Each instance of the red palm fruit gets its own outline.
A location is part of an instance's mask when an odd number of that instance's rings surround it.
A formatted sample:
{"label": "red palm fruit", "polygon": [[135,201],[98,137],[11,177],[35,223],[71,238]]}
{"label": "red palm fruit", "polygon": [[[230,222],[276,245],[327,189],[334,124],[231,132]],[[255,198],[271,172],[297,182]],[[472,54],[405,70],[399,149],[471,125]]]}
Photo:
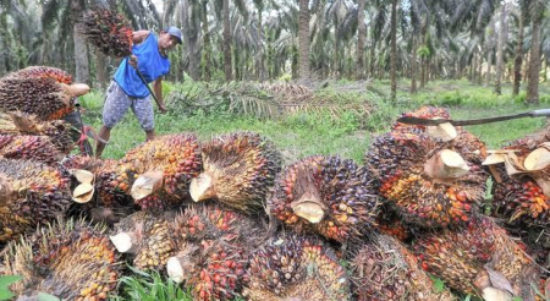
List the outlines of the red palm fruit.
{"label": "red palm fruit", "polygon": [[103,53],[110,56],[123,57],[131,55],[132,47],[132,37],[133,31],[125,17],[110,10],[106,9],[97,9],[95,10],[91,10],[85,13],[78,28],[82,34],[86,36],[89,41]]}
{"label": "red palm fruit", "polygon": [[121,266],[115,251],[105,234],[105,229],[97,226],[93,227],[82,221],[70,221],[40,228],[31,236],[18,242],[13,242],[7,247],[7,251],[4,261],[4,275],[18,275],[24,278],[11,286],[11,290],[18,295],[35,296],[43,292],[51,294],[65,300],[107,300],[108,296],[116,292],[117,281],[121,273]]}
{"label": "red palm fruit", "polygon": [[504,229],[494,223],[490,218],[480,217],[472,220],[465,226],[457,229],[446,229],[442,232],[424,236],[415,241],[413,247],[424,269],[445,281],[448,286],[461,292],[481,296],[492,293],[496,290],[501,290],[505,287],[516,296],[525,297],[532,293],[530,288],[531,282],[538,277],[532,261],[526,257],[525,253],[508,235]]}
{"label": "red palm fruit", "polygon": [[265,207],[265,199],[269,189],[273,186],[276,174],[281,171],[281,156],[272,143],[257,134],[244,132],[226,135],[215,138],[204,145],[202,149],[202,156],[204,171],[192,180],[190,188],[191,197],[197,202],[213,198],[224,204],[245,212],[254,212]]}
{"label": "red palm fruit", "polygon": [[160,214],[155,214],[145,211],[139,211],[123,219],[115,225],[112,236],[110,236],[111,241],[119,252],[130,254],[133,259],[133,265],[141,270],[154,269],[159,270],[164,267],[169,257],[174,256],[176,251],[177,234],[174,230],[174,212],[164,212]]}
{"label": "red palm fruit", "polygon": [[291,235],[274,237],[252,253],[247,275],[248,281],[242,294],[252,301],[306,300],[351,300],[350,288],[345,269],[339,264],[332,250],[315,239]]}
{"label": "red palm fruit", "polygon": [[37,78],[49,78],[54,79],[56,82],[71,85],[73,82],[72,76],[67,72],[61,69],[53,67],[47,66],[30,66],[11,73],[6,76],[9,77],[30,78],[28,77]]}
{"label": "red palm fruit", "polygon": [[200,253],[198,263],[191,271],[190,277],[186,280],[186,285],[193,287],[194,300],[206,301],[217,300],[232,300],[241,295],[242,286],[245,276],[245,270],[247,265],[248,259],[246,255],[246,251],[242,245],[221,240],[203,240],[200,245]]}
{"label": "red palm fruit", "polygon": [[430,301],[441,300],[454,300],[452,294],[447,290],[443,290],[438,292],[434,291],[434,281],[419,267],[416,257],[403,244],[394,238],[384,235],[373,235],[371,241],[364,245],[353,258],[352,263],[352,281],[355,285],[355,289],[358,301],[377,300],[409,300],[413,301],[422,300]]}
{"label": "red palm fruit", "polygon": [[378,197],[369,191],[370,183],[369,176],[364,169],[360,169],[352,160],[333,157],[314,156],[306,158],[291,165],[278,177],[273,197],[267,201],[270,213],[289,227],[299,231],[316,232],[327,238],[342,243],[361,236],[375,221],[379,206]]}
{"label": "red palm fruit", "polygon": [[485,149],[483,143],[473,136],[461,129],[457,129],[457,136],[453,139],[445,141],[415,127],[403,127],[376,138],[365,158],[369,170],[373,178],[378,180],[374,183],[380,193],[396,210],[406,223],[414,224],[423,227],[443,227],[469,220],[472,212],[476,211],[477,204],[483,200],[485,192],[486,173],[481,169],[481,163],[485,153]]}
{"label": "red palm fruit", "polygon": [[192,178],[197,176],[202,168],[199,143],[194,135],[182,133],[162,136],[142,144],[128,152],[120,162],[130,166],[130,169],[136,173],[135,181],[131,182],[130,193],[134,200],[142,209],[155,208],[161,209],[181,205],[183,201],[189,198],[189,185]]}
{"label": "red palm fruit", "polygon": [[63,120],[41,121],[36,115],[21,113],[23,112],[12,112],[10,113],[0,113],[0,134],[13,136],[22,135],[44,136],[48,136],[55,147],[61,152],[66,154],[72,150],[74,143],[71,137],[71,125]]}
{"label": "red palm fruit", "polygon": [[230,300],[239,295],[245,278],[245,271],[248,260],[247,249],[257,243],[262,232],[256,221],[250,217],[239,212],[215,206],[202,206],[195,208],[188,208],[183,214],[176,217],[175,224],[175,231],[178,237],[178,250],[175,256],[169,259],[166,266],[168,275],[178,283],[183,282],[188,286],[193,287],[194,300]]}
{"label": "red palm fruit", "polygon": [[6,159],[0,159],[0,192],[1,198],[0,211],[0,242],[6,242],[16,237],[20,234],[33,230],[37,225],[46,223],[54,219],[58,215],[64,213],[72,203],[68,179],[58,170],[38,162]]}
{"label": "red palm fruit", "polygon": [[25,113],[34,114],[41,120],[51,120],[60,119],[73,110],[72,98],[85,94],[89,91],[89,87],[84,84],[75,84],[69,85],[57,82],[53,78],[27,77],[23,78],[19,77],[8,77],[0,79],[0,109],[4,112],[21,111]]}

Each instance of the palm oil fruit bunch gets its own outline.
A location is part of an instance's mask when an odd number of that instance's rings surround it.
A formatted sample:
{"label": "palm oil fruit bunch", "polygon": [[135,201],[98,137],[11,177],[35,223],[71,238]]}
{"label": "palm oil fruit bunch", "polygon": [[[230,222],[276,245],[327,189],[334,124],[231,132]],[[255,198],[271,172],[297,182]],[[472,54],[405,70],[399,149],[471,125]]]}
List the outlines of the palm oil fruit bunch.
{"label": "palm oil fruit bunch", "polygon": [[107,9],[98,8],[85,13],[79,25],[79,29],[93,45],[106,55],[118,57],[124,57],[131,54],[132,46],[132,37],[133,31],[128,22],[122,15]]}
{"label": "palm oil fruit bunch", "polygon": [[550,140],[522,138],[512,143],[503,149],[491,151],[491,153],[483,163],[489,167],[494,180],[493,191],[493,201],[494,213],[497,217],[505,219],[509,225],[544,226],[550,225]]}
{"label": "palm oil fruit bunch", "polygon": [[60,160],[64,155],[58,150],[49,137],[45,136],[20,136],[0,135],[0,157],[8,159],[20,159],[31,160],[48,164],[52,164]]}
{"label": "palm oil fruit bunch", "polygon": [[9,244],[4,259],[4,275],[18,275],[24,278],[11,286],[11,290],[18,295],[32,297],[42,292],[48,293],[65,300],[106,300],[110,294],[116,293],[117,281],[120,275],[121,265],[114,249],[105,233],[105,229],[97,226],[93,227],[80,220],[71,220],[40,228],[31,236],[20,241]]}
{"label": "palm oil fruit bunch", "polygon": [[248,251],[260,240],[260,236],[264,233],[255,220],[243,213],[213,205],[207,205],[187,208],[183,214],[178,215],[175,220],[175,227],[178,238],[178,252],[167,261],[166,268],[169,277],[175,281],[193,287],[194,300],[230,300],[239,295],[243,284],[248,258]]}
{"label": "palm oil fruit bunch", "polygon": [[123,219],[116,225],[110,240],[119,252],[128,254],[133,257],[133,265],[138,268],[144,270],[152,269],[159,270],[164,267],[169,257],[175,255],[177,238],[173,226],[174,217],[175,213],[170,211],[156,214],[148,211],[139,211]]}
{"label": "palm oil fruit bunch", "polygon": [[59,170],[37,162],[7,159],[0,159],[0,242],[5,242],[14,238],[18,235],[33,230],[38,224],[44,224],[52,220],[59,214],[63,214],[72,203],[68,178],[64,177]]}
{"label": "palm oil fruit bunch", "polygon": [[400,126],[388,133],[376,138],[365,157],[365,161],[373,178],[378,179],[376,184],[379,194],[393,206],[405,222],[423,227],[440,227],[468,221],[484,197],[487,175],[481,167],[485,154],[485,146],[479,139],[460,128],[454,128],[449,122],[433,127]]}
{"label": "palm oil fruit bunch", "polygon": [[279,176],[277,180],[273,197],[268,200],[268,206],[270,213],[287,226],[298,231],[315,232],[327,238],[341,243],[362,236],[365,230],[375,222],[379,207],[378,197],[370,189],[370,181],[367,173],[363,168],[359,168],[352,160],[336,157],[312,156],[297,162],[287,167]]}
{"label": "palm oil fruit bunch", "polygon": [[197,139],[194,135],[182,133],[162,136],[144,143],[128,152],[121,161],[124,164],[130,164],[137,174],[130,188],[130,193],[137,205],[144,209],[161,209],[181,205],[189,196],[189,186],[191,179],[197,176],[202,168],[202,162],[200,154],[200,147]]}
{"label": "palm oil fruit bunch", "polygon": [[138,175],[138,169],[132,164],[121,162],[118,160],[107,159],[102,161],[102,164],[95,173],[97,178],[95,187],[97,188],[100,201],[103,204],[110,207],[119,204],[132,204],[132,199],[130,193],[131,187]]}
{"label": "palm oil fruit bunch", "polygon": [[396,301],[407,300],[415,301],[420,300],[433,301],[440,300],[454,300],[450,292],[446,290],[436,292],[433,290],[434,284],[431,278],[419,266],[416,257],[400,242],[391,236],[374,234],[368,242],[355,255],[352,261],[352,280],[356,289],[357,301],[380,300]]}
{"label": "palm oil fruit bunch", "polygon": [[129,214],[135,210],[130,194],[129,195],[130,186],[135,177],[135,172],[129,164],[123,164],[116,160],[109,159],[103,160],[87,156],[68,156],[60,162],[61,170],[68,171],[67,175],[71,177],[72,184],[71,188],[73,199],[77,203],[73,207],[76,214],[83,213],[95,221],[112,224],[118,221],[121,217]]}
{"label": "palm oil fruit bunch", "polygon": [[310,300],[351,300],[350,288],[345,269],[339,264],[332,250],[317,239],[290,234],[275,236],[251,254],[250,266],[247,271],[248,281],[243,293],[247,300],[256,301]]}
{"label": "palm oil fruit bunch", "polygon": [[23,69],[18,70],[7,75],[7,77],[11,77],[28,78],[30,77],[35,78],[50,78],[54,80],[59,83],[63,83],[69,85],[73,83],[72,76],[67,72],[61,69],[53,67],[47,66],[30,66]]}
{"label": "palm oil fruit bunch", "polygon": [[423,268],[427,271],[442,279],[450,287],[464,293],[482,296],[505,294],[522,297],[529,293],[529,278],[536,274],[531,260],[526,257],[518,245],[512,241],[504,229],[497,225],[489,217],[476,217],[463,227],[452,229],[446,229],[442,232],[425,235],[414,242],[413,248]]}
{"label": "palm oil fruit bunch", "polygon": [[84,84],[75,84],[69,85],[62,83],[58,83],[55,79],[44,77],[7,77],[0,79],[0,110],[4,112],[21,111],[25,113],[34,114],[41,120],[50,120],[61,119],[73,110],[72,98],[88,93],[90,87]]}
{"label": "palm oil fruit bunch", "polygon": [[202,149],[202,156],[204,171],[191,181],[190,194],[195,202],[211,199],[215,199],[226,205],[245,212],[250,212],[262,209],[269,189],[273,186],[275,178],[281,169],[281,156],[272,143],[257,134],[244,132],[226,135],[215,138],[204,145]]}
{"label": "palm oil fruit bunch", "polygon": [[20,112],[12,112],[10,113],[0,113],[0,134],[14,136],[22,135],[37,136],[45,136],[49,137],[54,146],[61,152],[66,154],[70,152],[74,145],[74,143],[71,137],[71,125],[65,121],[61,120],[41,121],[37,116]]}

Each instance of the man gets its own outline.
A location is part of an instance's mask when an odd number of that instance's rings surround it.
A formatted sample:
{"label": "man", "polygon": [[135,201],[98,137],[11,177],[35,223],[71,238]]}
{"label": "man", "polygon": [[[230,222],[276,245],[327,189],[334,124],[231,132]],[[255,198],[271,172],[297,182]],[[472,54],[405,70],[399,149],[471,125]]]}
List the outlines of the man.
{"label": "man", "polygon": [[[99,133],[99,138],[106,142],[110,137],[110,131],[122,118],[130,107],[146,134],[146,140],[148,141],[154,138],[154,115],[149,90],[142,81],[135,69],[139,69],[147,82],[153,82],[153,88],[157,101],[158,107],[161,113],[165,113],[166,109],[162,97],[162,81],[161,77],[169,72],[170,64],[166,52],[182,42],[182,34],[179,28],[169,27],[159,33],[159,37],[147,30],[133,32],[133,55],[122,60],[107,91],[103,112],[103,126]],[[98,139],[96,146],[96,157],[100,157],[106,144]]]}

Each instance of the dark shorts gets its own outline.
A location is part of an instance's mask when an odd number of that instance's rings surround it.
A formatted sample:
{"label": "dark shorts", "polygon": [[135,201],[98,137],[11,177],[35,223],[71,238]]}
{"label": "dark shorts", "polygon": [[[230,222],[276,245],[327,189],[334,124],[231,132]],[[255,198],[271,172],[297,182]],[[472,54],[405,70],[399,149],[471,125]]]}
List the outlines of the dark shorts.
{"label": "dark shorts", "polygon": [[142,128],[146,131],[150,131],[154,129],[154,117],[153,106],[149,96],[142,98],[137,98],[129,96],[125,93],[115,81],[112,81],[107,91],[103,111],[103,122],[106,127],[111,129],[121,120],[130,107],[137,118]]}

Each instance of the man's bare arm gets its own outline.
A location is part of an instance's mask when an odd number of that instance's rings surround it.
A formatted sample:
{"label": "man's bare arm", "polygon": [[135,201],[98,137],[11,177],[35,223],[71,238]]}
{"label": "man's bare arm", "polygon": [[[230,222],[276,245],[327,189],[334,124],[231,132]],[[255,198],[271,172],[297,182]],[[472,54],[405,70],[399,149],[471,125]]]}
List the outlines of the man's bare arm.
{"label": "man's bare arm", "polygon": [[132,35],[133,42],[134,44],[138,44],[142,42],[149,35],[150,31],[148,30],[141,30],[137,31],[134,31]]}

